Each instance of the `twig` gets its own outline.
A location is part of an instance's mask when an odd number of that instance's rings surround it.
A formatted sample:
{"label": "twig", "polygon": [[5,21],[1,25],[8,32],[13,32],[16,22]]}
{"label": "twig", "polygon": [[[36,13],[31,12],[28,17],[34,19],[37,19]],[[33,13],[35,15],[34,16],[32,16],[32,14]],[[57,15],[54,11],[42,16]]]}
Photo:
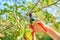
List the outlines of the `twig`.
{"label": "twig", "polygon": [[14,13],[14,17],[17,23],[18,27],[19,28],[20,28],[19,21],[19,20],[16,14],[16,10],[15,9],[13,15]]}
{"label": "twig", "polygon": [[[19,20],[16,14],[17,12],[17,4],[16,6],[13,13],[14,15],[14,17],[17,23],[19,30],[21,26],[20,27]],[[17,0],[15,0],[15,5],[17,2]]]}
{"label": "twig", "polygon": [[40,2],[37,2],[33,8],[28,11],[25,17],[24,16],[21,20],[24,18],[26,18],[26,16],[28,16],[32,11],[38,4]]}
{"label": "twig", "polygon": [[42,8],[38,8],[40,9],[36,11],[32,11],[32,13],[35,12],[39,11],[52,5],[54,5],[58,2],[60,1],[60,0],[58,0],[58,1],[50,5],[46,6]]}
{"label": "twig", "polygon": [[31,14],[32,10],[37,6],[39,2],[38,1],[32,9],[29,9],[31,10],[26,13],[28,13],[27,16],[30,14]]}

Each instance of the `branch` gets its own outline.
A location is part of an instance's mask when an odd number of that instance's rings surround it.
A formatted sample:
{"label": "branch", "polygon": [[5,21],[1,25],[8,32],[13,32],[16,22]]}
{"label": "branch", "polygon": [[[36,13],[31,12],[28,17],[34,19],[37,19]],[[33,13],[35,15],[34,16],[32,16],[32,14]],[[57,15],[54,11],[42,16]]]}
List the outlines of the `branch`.
{"label": "branch", "polygon": [[39,2],[37,2],[33,8],[29,11],[28,10],[27,14],[28,12],[27,17],[30,13],[31,15],[32,10],[37,6]]}
{"label": "branch", "polygon": [[[16,6],[13,13],[14,15],[14,17],[17,23],[19,30],[21,26],[20,27],[19,20],[16,14],[17,12],[17,4]],[[17,0],[15,0],[15,5],[17,2]]]}
{"label": "branch", "polygon": [[19,30],[20,28],[19,20],[16,14],[17,10],[18,9],[14,10],[14,14],[13,12],[14,16],[15,20],[16,20]]}
{"label": "branch", "polygon": [[46,6],[42,8],[38,8],[40,9],[36,11],[32,11],[32,13],[35,12],[39,11],[43,9],[52,5],[54,5],[58,2],[60,1],[60,0],[58,0],[58,1],[50,5]]}

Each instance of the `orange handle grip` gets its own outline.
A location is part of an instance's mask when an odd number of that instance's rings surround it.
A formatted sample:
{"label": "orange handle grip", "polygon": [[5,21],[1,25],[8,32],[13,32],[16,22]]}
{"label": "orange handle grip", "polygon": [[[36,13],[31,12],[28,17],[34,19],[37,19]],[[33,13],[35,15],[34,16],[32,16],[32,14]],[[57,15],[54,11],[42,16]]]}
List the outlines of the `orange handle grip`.
{"label": "orange handle grip", "polygon": [[47,30],[42,23],[36,23],[41,26],[44,30],[45,31],[47,32]]}

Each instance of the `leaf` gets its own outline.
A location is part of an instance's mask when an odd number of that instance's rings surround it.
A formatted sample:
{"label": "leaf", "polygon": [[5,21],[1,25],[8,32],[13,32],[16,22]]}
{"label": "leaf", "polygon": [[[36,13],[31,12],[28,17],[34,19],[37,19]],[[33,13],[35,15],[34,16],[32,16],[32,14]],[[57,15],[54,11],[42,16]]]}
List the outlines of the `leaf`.
{"label": "leaf", "polygon": [[17,40],[21,39],[23,37],[24,33],[24,29],[21,29],[17,34]]}
{"label": "leaf", "polygon": [[32,40],[32,36],[30,31],[26,31],[28,32],[25,32],[27,40]]}
{"label": "leaf", "polygon": [[6,3],[2,4],[5,6],[8,6],[8,4]]}
{"label": "leaf", "polygon": [[8,8],[13,9],[13,6],[8,6]]}
{"label": "leaf", "polygon": [[21,17],[21,13],[19,12],[17,12],[17,16],[20,17]]}
{"label": "leaf", "polygon": [[4,35],[5,33],[5,37],[0,40],[10,40],[10,37],[5,31]]}
{"label": "leaf", "polygon": [[48,5],[48,1],[50,0],[44,0],[44,4]]}
{"label": "leaf", "polygon": [[49,5],[53,3],[53,0],[49,0]]}
{"label": "leaf", "polygon": [[44,0],[44,4],[49,5],[53,3],[53,0]]}
{"label": "leaf", "polygon": [[34,9],[35,11],[39,9],[37,8],[36,6]]}
{"label": "leaf", "polygon": [[6,10],[6,9],[2,10],[1,9],[1,14],[5,14]]}
{"label": "leaf", "polygon": [[28,8],[33,8],[33,5],[30,1],[28,4]]}
{"label": "leaf", "polygon": [[24,33],[24,29],[22,28],[14,34],[13,39],[14,40],[19,40],[23,37]]}
{"label": "leaf", "polygon": [[15,2],[14,7],[17,7],[17,4]]}
{"label": "leaf", "polygon": [[24,7],[21,7],[22,10],[27,11],[27,8],[23,6]]}
{"label": "leaf", "polygon": [[18,6],[16,7],[18,8],[25,7],[22,5]]}

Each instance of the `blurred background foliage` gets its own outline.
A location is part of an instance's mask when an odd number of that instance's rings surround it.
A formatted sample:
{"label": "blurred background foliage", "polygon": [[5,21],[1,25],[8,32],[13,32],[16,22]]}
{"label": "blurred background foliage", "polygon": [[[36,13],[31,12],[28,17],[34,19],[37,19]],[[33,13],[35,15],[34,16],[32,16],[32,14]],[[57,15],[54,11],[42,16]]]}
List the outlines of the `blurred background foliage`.
{"label": "blurred background foliage", "polygon": [[[1,38],[0,39],[1,40],[32,40],[31,29],[30,29],[28,24],[30,24],[29,15],[28,17],[29,13],[32,13],[32,17],[36,20],[41,20],[42,21],[51,27],[56,31],[60,33],[60,1],[58,0],[0,0],[0,33],[2,33],[6,36]],[[39,32],[41,33],[36,33],[36,39],[39,40],[53,40],[53,39],[43,32]]]}

